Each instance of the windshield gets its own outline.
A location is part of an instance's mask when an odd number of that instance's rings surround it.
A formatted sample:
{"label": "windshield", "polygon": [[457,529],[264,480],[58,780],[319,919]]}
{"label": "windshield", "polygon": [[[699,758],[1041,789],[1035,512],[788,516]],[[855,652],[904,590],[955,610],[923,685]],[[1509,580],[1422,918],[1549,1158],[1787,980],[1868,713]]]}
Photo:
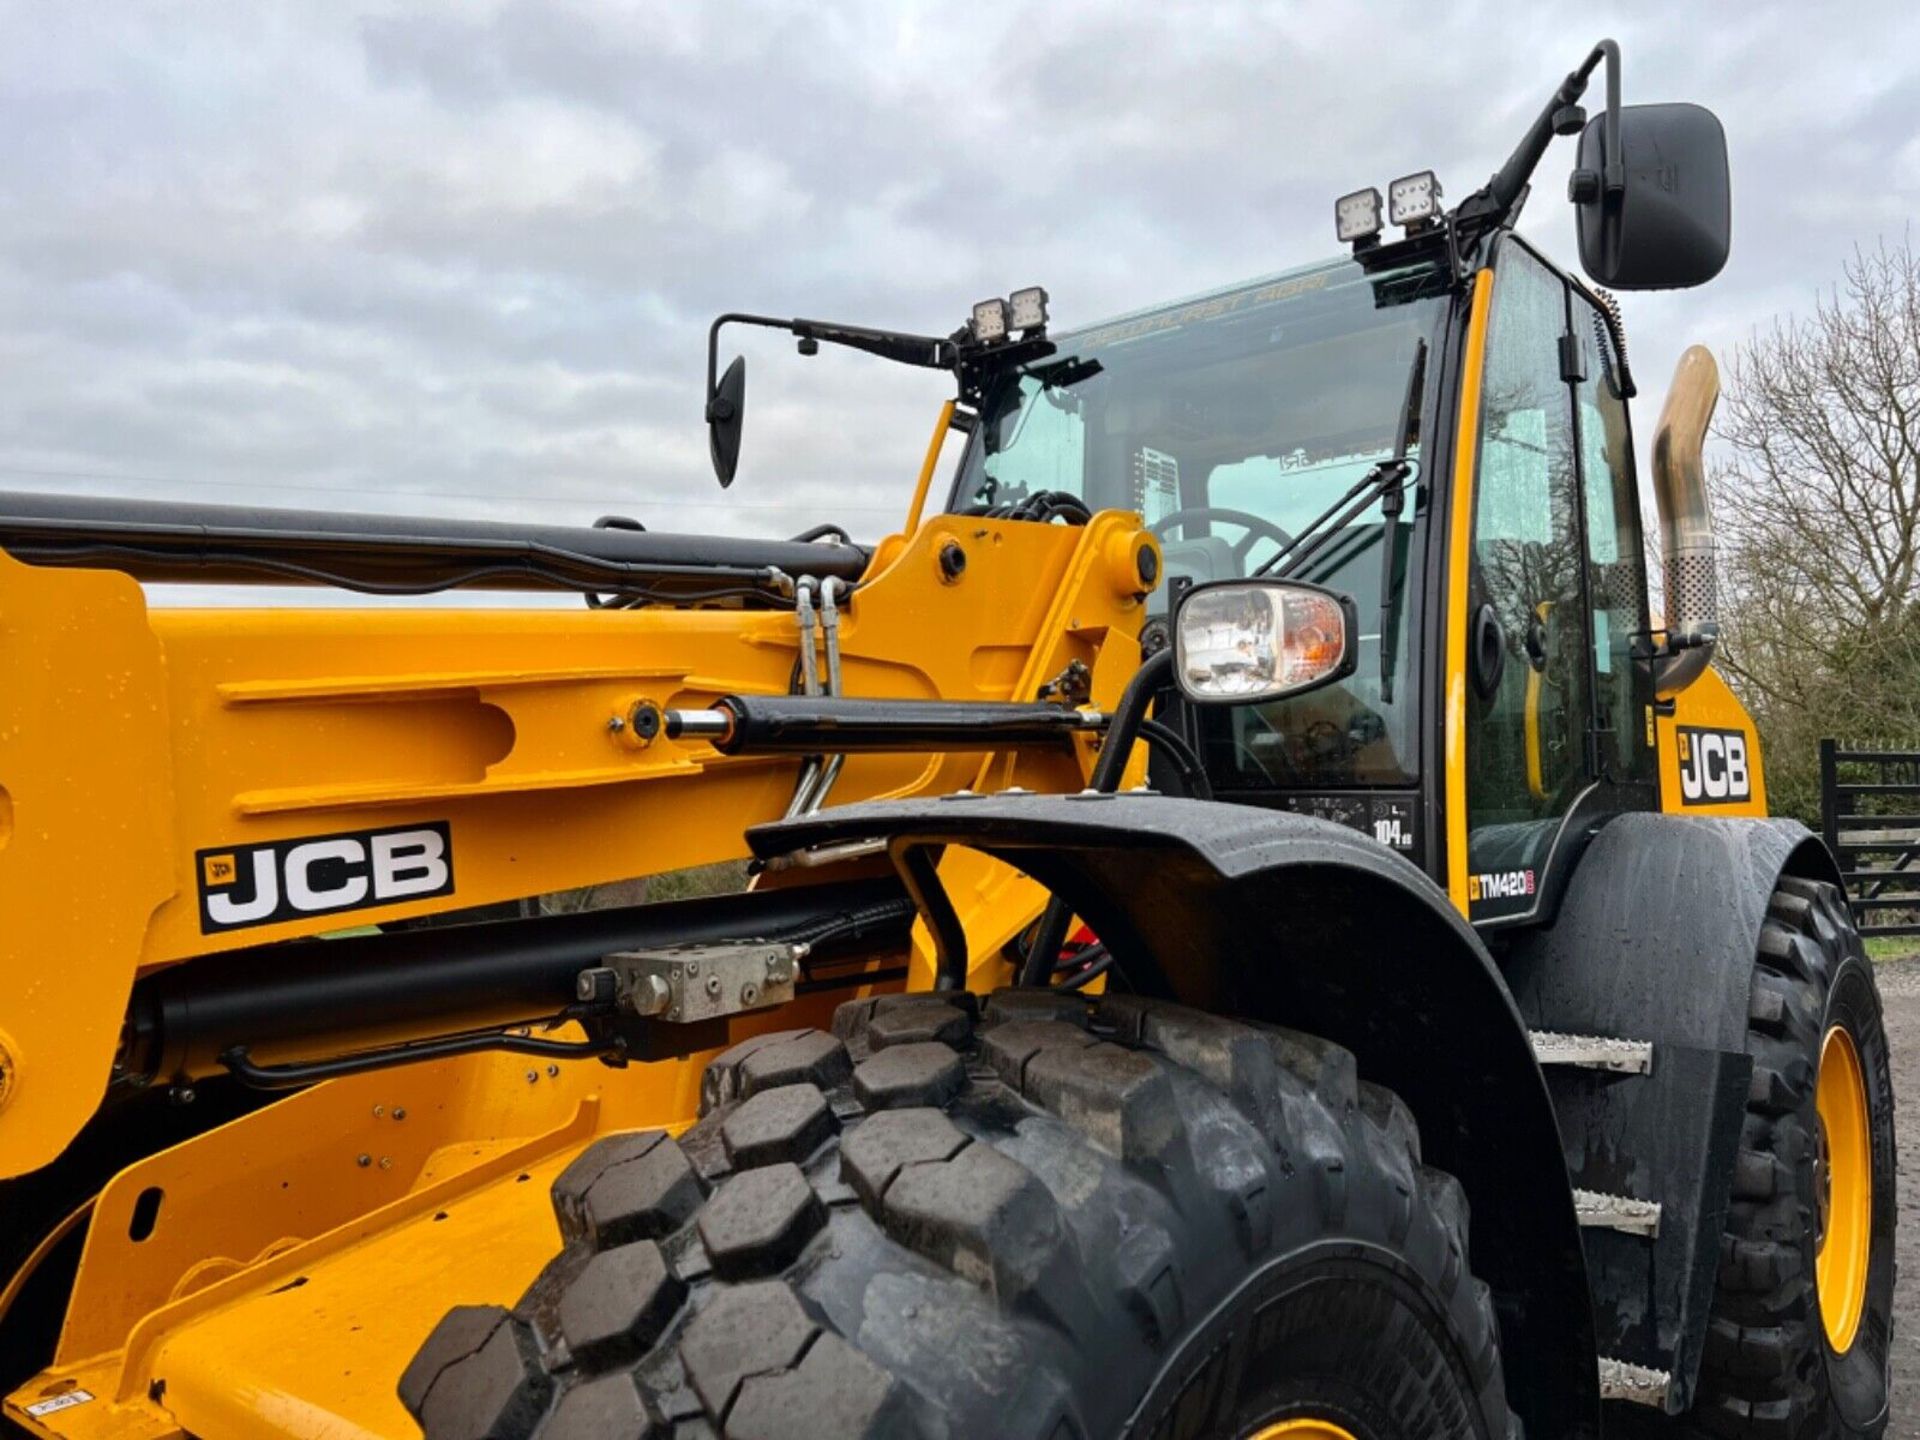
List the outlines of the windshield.
{"label": "windshield", "polygon": [[[963,461],[951,508],[979,513],[1003,510],[1043,490],[1072,494],[1093,509],[1135,509],[1162,539],[1167,579],[1152,602],[1160,615],[1178,586],[1252,574],[1392,453],[1403,429],[1406,388],[1420,342],[1435,343],[1449,285],[1443,266],[1427,263],[1369,274],[1359,262],[1343,259],[1060,336],[1057,351],[992,396]],[[1412,661],[1426,494],[1419,426],[1407,437],[1414,478],[1398,535],[1392,642],[1382,663],[1381,507],[1376,503],[1353,517],[1296,574],[1353,596],[1361,620],[1356,673],[1339,685],[1267,705],[1201,712],[1194,720],[1214,784],[1240,788],[1411,784],[1415,780],[1417,699]]]}

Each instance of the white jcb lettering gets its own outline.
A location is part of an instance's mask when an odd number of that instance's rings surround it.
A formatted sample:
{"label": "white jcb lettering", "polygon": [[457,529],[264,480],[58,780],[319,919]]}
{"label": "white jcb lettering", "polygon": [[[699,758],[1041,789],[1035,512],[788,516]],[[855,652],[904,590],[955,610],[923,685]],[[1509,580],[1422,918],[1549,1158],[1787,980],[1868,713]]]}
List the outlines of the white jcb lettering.
{"label": "white jcb lettering", "polygon": [[1690,805],[1721,805],[1749,801],[1754,791],[1749,737],[1741,731],[1683,727],[1678,732],[1678,774],[1683,802]]}
{"label": "white jcb lettering", "polygon": [[279,905],[278,877],[273,851],[261,848],[252,854],[254,898],[248,901],[237,902],[224,890],[207,894],[207,911],[214,923],[223,926],[242,925],[257,922],[273,914]]}
{"label": "white jcb lettering", "polygon": [[344,833],[235,847],[212,846],[197,852],[203,929],[209,933],[243,926],[264,925],[453,892],[453,852],[449,824],[438,822],[405,829]]}
{"label": "white jcb lettering", "polygon": [[[370,887],[364,869],[366,852],[359,840],[343,839],[304,842],[288,852],[285,862],[288,901],[297,909],[304,912],[324,911],[354,905],[365,899]],[[346,868],[339,873],[339,884],[315,886],[312,871],[314,866],[329,860],[342,863]]]}
{"label": "white jcb lettering", "polygon": [[1751,795],[1751,789],[1744,735],[1728,735],[1725,740],[1730,795],[1743,798]]}
{"label": "white jcb lettering", "polygon": [[1697,737],[1696,744],[1699,751],[1698,763],[1705,794],[1709,799],[1724,799],[1728,793],[1727,768],[1724,737],[1714,733],[1704,733]]}
{"label": "white jcb lettering", "polygon": [[374,894],[383,900],[439,891],[448,885],[449,873],[445,855],[446,847],[441,835],[433,829],[375,835],[371,839]]}

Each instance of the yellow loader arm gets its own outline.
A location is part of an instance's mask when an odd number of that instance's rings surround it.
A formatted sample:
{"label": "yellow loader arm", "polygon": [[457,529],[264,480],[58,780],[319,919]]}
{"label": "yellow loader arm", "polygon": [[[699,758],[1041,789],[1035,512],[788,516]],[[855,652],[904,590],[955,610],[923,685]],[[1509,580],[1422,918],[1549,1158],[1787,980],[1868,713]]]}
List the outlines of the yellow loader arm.
{"label": "yellow loader arm", "polygon": [[[94,1112],[114,1075],[135,978],[221,951],[510,900],[744,856],[743,829],[782,814],[794,791],[796,760],[719,754],[705,739],[639,736],[625,721],[637,706],[700,707],[727,693],[786,695],[798,667],[799,633],[792,613],[732,608],[554,609],[148,609],[136,581],[115,571],[47,569],[0,555],[0,642],[10,680],[0,698],[0,1097],[0,1177],[20,1175],[53,1160]],[[945,516],[881,545],[841,625],[845,693],[858,698],[1028,700],[1073,661],[1088,666],[1093,704],[1111,703],[1138,662],[1140,551],[1152,545],[1133,516],[1111,512],[1080,528]],[[852,755],[837,782],[832,803],[978,785],[1077,789],[1091,764],[1091,740],[1078,739],[1076,755]],[[1011,878],[980,871],[954,887],[978,901],[1006,895]],[[1012,907],[1028,915],[1039,901],[1020,889]]]}

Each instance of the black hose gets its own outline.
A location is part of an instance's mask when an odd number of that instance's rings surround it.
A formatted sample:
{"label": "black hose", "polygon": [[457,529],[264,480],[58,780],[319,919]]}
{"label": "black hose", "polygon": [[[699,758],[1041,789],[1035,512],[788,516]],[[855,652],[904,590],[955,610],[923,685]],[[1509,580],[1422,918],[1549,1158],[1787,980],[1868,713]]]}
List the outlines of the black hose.
{"label": "black hose", "polygon": [[[1174,657],[1171,646],[1146,658],[1130,680],[1116,706],[1090,780],[1090,789],[1105,793],[1115,792],[1155,694],[1173,669]],[[1067,902],[1057,895],[1050,898],[1035,934],[1034,944],[1021,971],[1019,983],[1026,986],[1045,986],[1049,981],[1052,960],[1061,948],[1071,915]]]}
{"label": "black hose", "polygon": [[1182,735],[1160,721],[1149,718],[1141,723],[1141,738],[1161,751],[1180,772],[1193,799],[1212,800],[1214,796],[1200,758]]}
{"label": "black hose", "polygon": [[783,606],[791,600],[790,575],[808,573],[856,581],[867,566],[868,553],[859,546],[816,546],[777,541],[663,534],[639,529],[616,516],[595,527],[488,522],[92,497],[0,493],[0,546],[20,560],[43,565],[120,568],[148,582],[203,581],[209,568],[256,580],[264,575],[388,594],[423,594],[463,584],[508,589],[558,588],[608,595],[641,594],[650,604],[738,597]]}
{"label": "black hose", "polygon": [[1082,952],[1076,959],[1076,963],[1084,963],[1092,956],[1091,962],[1087,967],[1055,987],[1061,990],[1078,991],[1113,968],[1117,957],[1103,945],[1095,945]]}
{"label": "black hose", "polygon": [[[92,541],[69,544],[55,554],[10,544],[32,563],[123,562],[130,572],[141,578],[190,583],[195,578],[164,567],[190,564],[200,569],[259,573],[372,595],[403,597],[422,596],[483,582],[537,579],[543,586],[600,593],[596,583],[543,564],[538,558],[437,572],[431,579],[412,581],[374,579],[319,565],[311,565],[244,551],[207,548],[185,562],[168,549],[134,543]],[[626,592],[639,601],[690,604],[734,598],[759,600],[771,604],[789,604],[765,584],[733,584],[683,590],[641,586]],[[141,568],[148,563],[155,567],[157,574]],[[579,558],[561,555],[561,561]],[[120,568],[110,563],[99,568]]]}
{"label": "black hose", "polygon": [[817,946],[830,940],[857,938],[871,930],[912,918],[916,912],[911,900],[900,899],[845,912],[804,928],[778,935],[776,939],[789,943],[802,943]]}
{"label": "black hose", "polygon": [[1081,498],[1065,491],[1042,490],[1035,493],[1011,509],[1011,518],[1030,520],[1049,521],[1055,518],[1064,518],[1071,524],[1085,524],[1090,521],[1092,512]]}
{"label": "black hose", "polygon": [[1057,518],[1075,525],[1084,525],[1092,519],[1092,512],[1084,500],[1068,491],[1039,490],[1019,499],[993,503],[976,503],[954,513],[971,517],[1047,522]]}
{"label": "black hose", "polygon": [[1054,975],[1066,974],[1095,962],[1108,955],[1109,951],[1104,942],[1094,939],[1081,945],[1064,958],[1057,960],[1053,968]]}
{"label": "black hose", "polygon": [[1145,659],[1123,692],[1110,720],[1108,731],[1090,781],[1091,788],[1106,793],[1116,791],[1149,706],[1175,665],[1173,652],[1170,646]]}

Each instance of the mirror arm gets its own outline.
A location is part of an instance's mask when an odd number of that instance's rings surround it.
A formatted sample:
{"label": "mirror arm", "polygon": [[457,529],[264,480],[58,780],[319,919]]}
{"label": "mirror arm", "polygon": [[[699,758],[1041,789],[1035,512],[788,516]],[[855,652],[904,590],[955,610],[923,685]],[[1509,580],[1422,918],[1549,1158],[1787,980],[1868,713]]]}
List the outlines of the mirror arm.
{"label": "mirror arm", "polygon": [[728,324],[747,325],[786,331],[803,341],[824,342],[864,351],[898,362],[926,368],[954,369],[958,350],[952,339],[803,319],[776,317],[730,311],[717,317],[710,326],[707,350],[706,395],[709,412],[716,396],[719,374],[718,358],[720,331]]}
{"label": "mirror arm", "polygon": [[1606,154],[1603,187],[1610,194],[1622,193],[1626,186],[1623,155],[1620,140],[1621,88],[1619,47],[1612,39],[1604,39],[1597,45],[1583,68],[1587,74],[1603,55],[1607,63],[1607,97],[1603,131]]}
{"label": "mirror arm", "polygon": [[729,323],[751,325],[777,329],[791,329],[795,322],[787,319],[735,312],[730,312],[719,315],[710,326],[707,351],[706,392],[707,421],[711,424],[715,418],[712,411],[718,384],[718,368],[717,361],[719,336],[723,327]]}
{"label": "mirror arm", "polygon": [[1605,185],[1610,192],[1625,189],[1624,164],[1619,157],[1620,65],[1618,44],[1610,39],[1600,41],[1576,70],[1569,74],[1543,108],[1504,165],[1477,191],[1463,200],[1454,212],[1453,224],[1469,241],[1510,221],[1526,196],[1532,176],[1550,143],[1560,131],[1559,118],[1584,96],[1592,72],[1604,58],[1608,69],[1608,89],[1606,131],[1608,159]]}
{"label": "mirror arm", "polygon": [[955,346],[952,339],[797,318],[786,323],[794,335],[803,340],[829,343],[870,353],[896,362],[925,368],[951,369],[955,362]]}

